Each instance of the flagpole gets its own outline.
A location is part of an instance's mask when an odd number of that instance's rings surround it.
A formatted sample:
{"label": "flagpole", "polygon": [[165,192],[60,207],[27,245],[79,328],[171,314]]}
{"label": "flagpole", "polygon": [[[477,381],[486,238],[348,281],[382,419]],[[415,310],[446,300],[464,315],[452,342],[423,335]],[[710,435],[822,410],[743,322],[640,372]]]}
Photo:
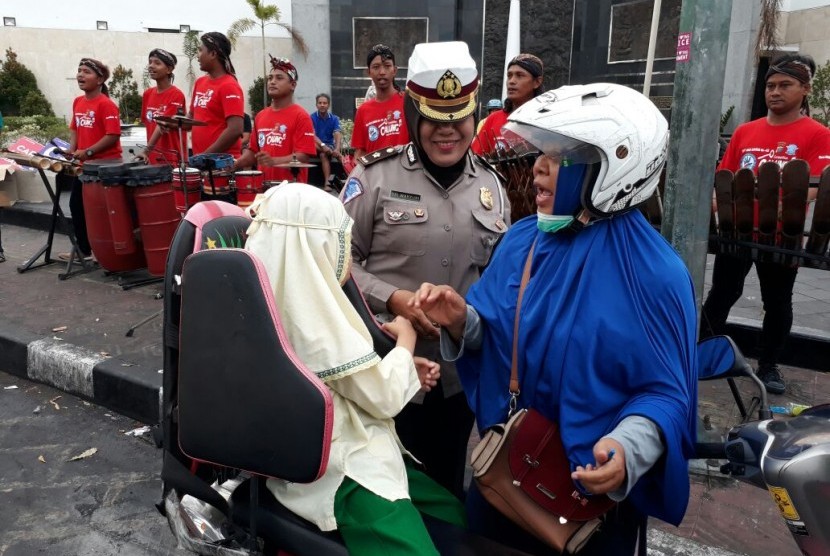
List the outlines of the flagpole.
{"label": "flagpole", "polygon": [[520,0],[510,0],[509,15],[504,66],[502,94],[501,98],[505,99],[507,95],[507,71],[509,62],[520,53]]}
{"label": "flagpole", "polygon": [[654,0],[653,10],[651,24],[649,39],[644,81],[643,90],[643,94],[649,98],[650,92],[655,54],[660,13],[662,0]]}

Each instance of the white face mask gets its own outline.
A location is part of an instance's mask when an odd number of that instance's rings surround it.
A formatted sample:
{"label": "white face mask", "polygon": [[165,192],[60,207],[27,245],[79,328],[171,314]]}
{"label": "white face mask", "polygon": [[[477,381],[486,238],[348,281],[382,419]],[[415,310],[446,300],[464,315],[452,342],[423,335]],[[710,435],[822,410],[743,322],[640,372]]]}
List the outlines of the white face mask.
{"label": "white face mask", "polygon": [[555,233],[569,226],[574,220],[573,216],[554,215],[537,212],[537,228],[541,231],[548,233]]}

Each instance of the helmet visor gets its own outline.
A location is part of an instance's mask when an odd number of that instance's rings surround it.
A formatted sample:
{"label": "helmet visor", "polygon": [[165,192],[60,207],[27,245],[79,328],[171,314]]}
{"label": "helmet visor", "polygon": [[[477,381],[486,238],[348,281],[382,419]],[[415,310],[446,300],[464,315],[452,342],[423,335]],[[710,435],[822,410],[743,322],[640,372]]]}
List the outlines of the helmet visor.
{"label": "helmet visor", "polygon": [[534,152],[540,152],[558,159],[562,162],[567,161],[573,164],[591,164],[602,161],[599,149],[592,145],[556,132],[517,122],[510,121],[503,127],[502,134],[510,149],[518,155]]}

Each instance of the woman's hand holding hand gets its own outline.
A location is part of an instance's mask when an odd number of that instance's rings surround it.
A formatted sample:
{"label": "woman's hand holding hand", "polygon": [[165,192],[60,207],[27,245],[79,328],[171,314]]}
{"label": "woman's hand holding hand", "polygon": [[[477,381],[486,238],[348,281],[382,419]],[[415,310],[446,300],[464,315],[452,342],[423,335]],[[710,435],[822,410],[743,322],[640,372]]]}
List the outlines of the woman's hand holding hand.
{"label": "woman's hand holding hand", "polygon": [[446,285],[436,285],[428,283],[423,283],[410,300],[409,304],[413,309],[422,311],[428,319],[440,326],[445,327],[456,342],[462,337],[466,321],[466,303],[463,297],[451,287]]}
{"label": "woman's hand holding hand", "polygon": [[594,445],[593,452],[596,461],[595,465],[578,466],[571,476],[574,481],[579,481],[587,491],[593,494],[606,494],[621,488],[626,478],[626,465],[624,447],[618,442],[610,438],[604,437]]}
{"label": "woman's hand holding hand", "polygon": [[434,322],[419,308],[415,308],[410,301],[416,293],[406,290],[400,289],[393,292],[387,302],[387,307],[391,313],[404,317],[410,321],[418,335],[427,339],[437,339],[439,336],[439,330]]}

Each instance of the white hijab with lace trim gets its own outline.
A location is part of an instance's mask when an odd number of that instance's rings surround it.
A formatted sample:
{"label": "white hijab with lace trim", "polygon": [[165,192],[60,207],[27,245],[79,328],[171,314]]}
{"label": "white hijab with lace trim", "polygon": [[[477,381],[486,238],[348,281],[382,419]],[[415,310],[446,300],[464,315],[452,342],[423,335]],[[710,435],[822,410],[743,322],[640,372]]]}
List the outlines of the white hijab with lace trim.
{"label": "white hijab with lace trim", "polygon": [[350,251],[352,221],[337,198],[306,184],[284,182],[258,197],[248,209],[253,218],[245,248],[259,257],[264,264],[281,318],[294,350],[307,367],[325,381],[336,380],[378,364],[381,358],[374,351],[369,331],[341,288],[349,275],[351,258]]}

